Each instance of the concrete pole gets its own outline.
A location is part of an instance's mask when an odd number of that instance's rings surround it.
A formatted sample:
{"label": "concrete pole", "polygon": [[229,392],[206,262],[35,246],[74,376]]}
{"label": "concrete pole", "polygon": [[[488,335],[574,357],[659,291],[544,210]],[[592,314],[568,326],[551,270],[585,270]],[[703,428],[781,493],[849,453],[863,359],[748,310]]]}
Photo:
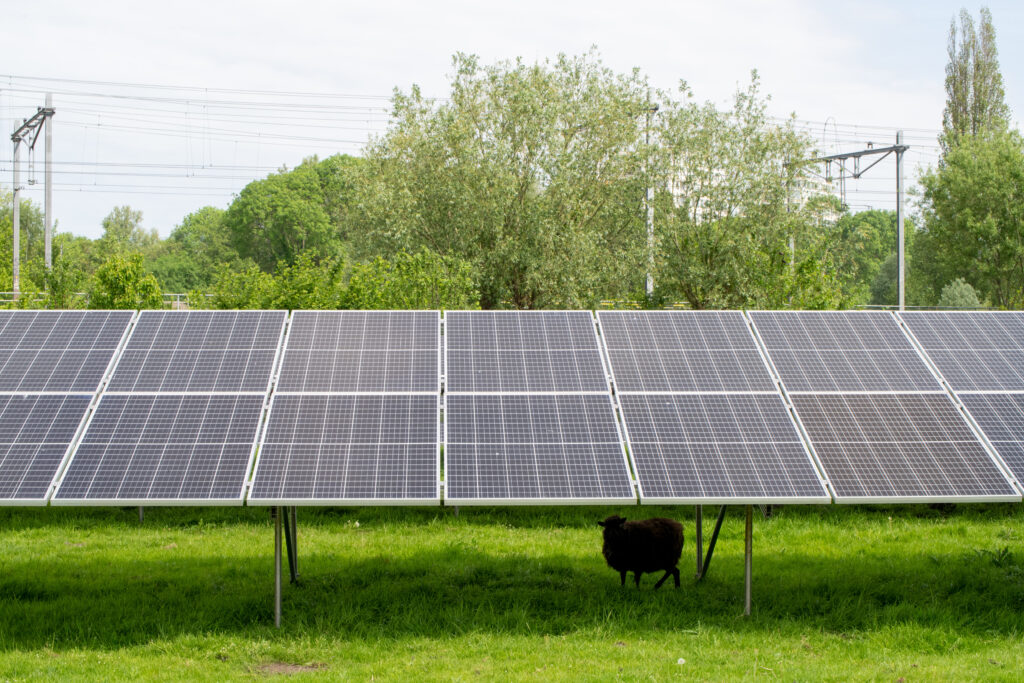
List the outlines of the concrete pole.
{"label": "concrete pole", "polygon": [[[44,232],[45,266],[48,273],[52,267],[52,144],[52,138],[53,116],[51,115],[46,117],[44,124],[45,128],[45,167]],[[45,99],[45,108],[52,109],[52,94],[47,93]]]}
{"label": "concrete pole", "polygon": [[751,595],[752,573],[752,506],[747,504],[746,509],[745,534],[745,589],[744,616],[750,616],[751,612]]}
{"label": "concrete pole", "polygon": [[12,249],[12,288],[14,299],[17,299],[20,291],[20,152],[20,139],[13,143],[13,196],[12,219],[13,232]]}
{"label": "concrete pole", "polygon": [[[901,311],[905,309],[905,259],[904,250],[905,236],[904,232],[903,187],[903,151],[897,150],[896,155],[897,208],[898,266],[898,306]],[[896,140],[897,147],[903,144],[903,131],[898,131]]]}

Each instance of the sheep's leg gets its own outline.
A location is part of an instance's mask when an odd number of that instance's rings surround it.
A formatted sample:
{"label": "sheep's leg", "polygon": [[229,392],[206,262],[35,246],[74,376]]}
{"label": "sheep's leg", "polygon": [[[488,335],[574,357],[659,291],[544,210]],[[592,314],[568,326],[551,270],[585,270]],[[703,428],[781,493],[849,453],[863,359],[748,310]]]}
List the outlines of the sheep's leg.
{"label": "sheep's leg", "polygon": [[620,586],[624,586],[626,581],[627,573],[627,571],[621,571],[620,574]]}
{"label": "sheep's leg", "polygon": [[671,569],[667,570],[663,577],[655,584],[654,589],[659,589],[669,576],[673,574]]}
{"label": "sheep's leg", "polygon": [[675,588],[680,588],[680,571],[677,566],[674,569],[674,580]]}
{"label": "sheep's leg", "polygon": [[635,572],[634,573],[634,579],[636,587],[639,588],[640,584],[641,577],[643,572],[637,571]]}

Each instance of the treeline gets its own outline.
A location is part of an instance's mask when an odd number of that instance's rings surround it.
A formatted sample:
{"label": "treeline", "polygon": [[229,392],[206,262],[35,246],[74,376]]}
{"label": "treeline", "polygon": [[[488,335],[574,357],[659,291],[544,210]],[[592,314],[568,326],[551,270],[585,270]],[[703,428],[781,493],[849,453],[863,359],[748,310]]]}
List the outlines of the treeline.
{"label": "treeline", "polygon": [[[641,73],[615,74],[593,53],[535,64],[516,61],[483,66],[472,56],[456,55],[450,97],[440,102],[425,97],[416,89],[395,94],[389,131],[369,144],[361,157],[315,158],[248,184],[226,209],[207,207],[185,217],[164,241],[129,207],[116,207],[105,220],[98,240],[58,234],[52,275],[42,269],[41,216],[31,202],[23,204],[23,289],[52,306],[87,305],[71,293],[88,291],[88,306],[157,306],[161,292],[188,292],[190,306],[294,308],[534,308],[595,307],[602,299],[656,306],[682,301],[695,308],[831,308],[896,303],[896,223],[893,211],[849,212],[810,175],[811,141],[790,123],[770,120],[755,72],[728,109],[697,103],[685,83],[675,93],[651,89]],[[923,176],[918,219],[907,221],[907,303],[913,305],[991,305],[1018,308],[1024,301],[1024,250],[1020,229],[1024,150],[1020,136],[1003,125],[952,137],[940,165]],[[7,253],[0,277],[10,280],[10,209],[0,216],[0,253]],[[653,297],[644,292],[648,270],[654,277]],[[654,236],[648,239],[647,210],[653,211]]]}

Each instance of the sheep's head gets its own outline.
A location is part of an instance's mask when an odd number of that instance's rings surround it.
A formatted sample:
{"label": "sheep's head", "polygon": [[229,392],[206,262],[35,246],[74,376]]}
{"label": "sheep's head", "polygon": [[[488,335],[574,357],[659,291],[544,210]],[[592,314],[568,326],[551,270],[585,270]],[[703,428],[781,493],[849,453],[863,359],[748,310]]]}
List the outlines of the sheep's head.
{"label": "sheep's head", "polygon": [[626,518],[615,515],[611,515],[603,521],[599,521],[598,525],[603,527],[608,531],[618,529],[626,522]]}

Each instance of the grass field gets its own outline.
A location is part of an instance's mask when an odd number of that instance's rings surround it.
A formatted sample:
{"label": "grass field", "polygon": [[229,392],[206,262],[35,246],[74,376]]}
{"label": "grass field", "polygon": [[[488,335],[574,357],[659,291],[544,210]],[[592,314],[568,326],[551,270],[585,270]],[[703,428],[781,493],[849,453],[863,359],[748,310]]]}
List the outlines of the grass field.
{"label": "grass field", "polygon": [[[945,513],[924,507],[786,507],[767,520],[754,516],[754,615],[742,618],[743,520],[740,507],[727,516],[709,575],[701,584],[694,583],[693,509],[463,508],[456,518],[450,509],[299,509],[300,584],[284,589],[284,628],[273,629],[273,528],[264,509],[149,509],[141,526],[134,509],[0,509],[0,679],[57,679],[250,680],[279,675],[337,680],[698,680],[757,679],[808,680],[1019,680],[1024,663],[1024,506],[961,506]],[[651,590],[656,577],[646,577],[643,588],[620,588],[617,574],[603,564],[597,520],[611,513],[679,516],[686,525],[682,589]]]}

